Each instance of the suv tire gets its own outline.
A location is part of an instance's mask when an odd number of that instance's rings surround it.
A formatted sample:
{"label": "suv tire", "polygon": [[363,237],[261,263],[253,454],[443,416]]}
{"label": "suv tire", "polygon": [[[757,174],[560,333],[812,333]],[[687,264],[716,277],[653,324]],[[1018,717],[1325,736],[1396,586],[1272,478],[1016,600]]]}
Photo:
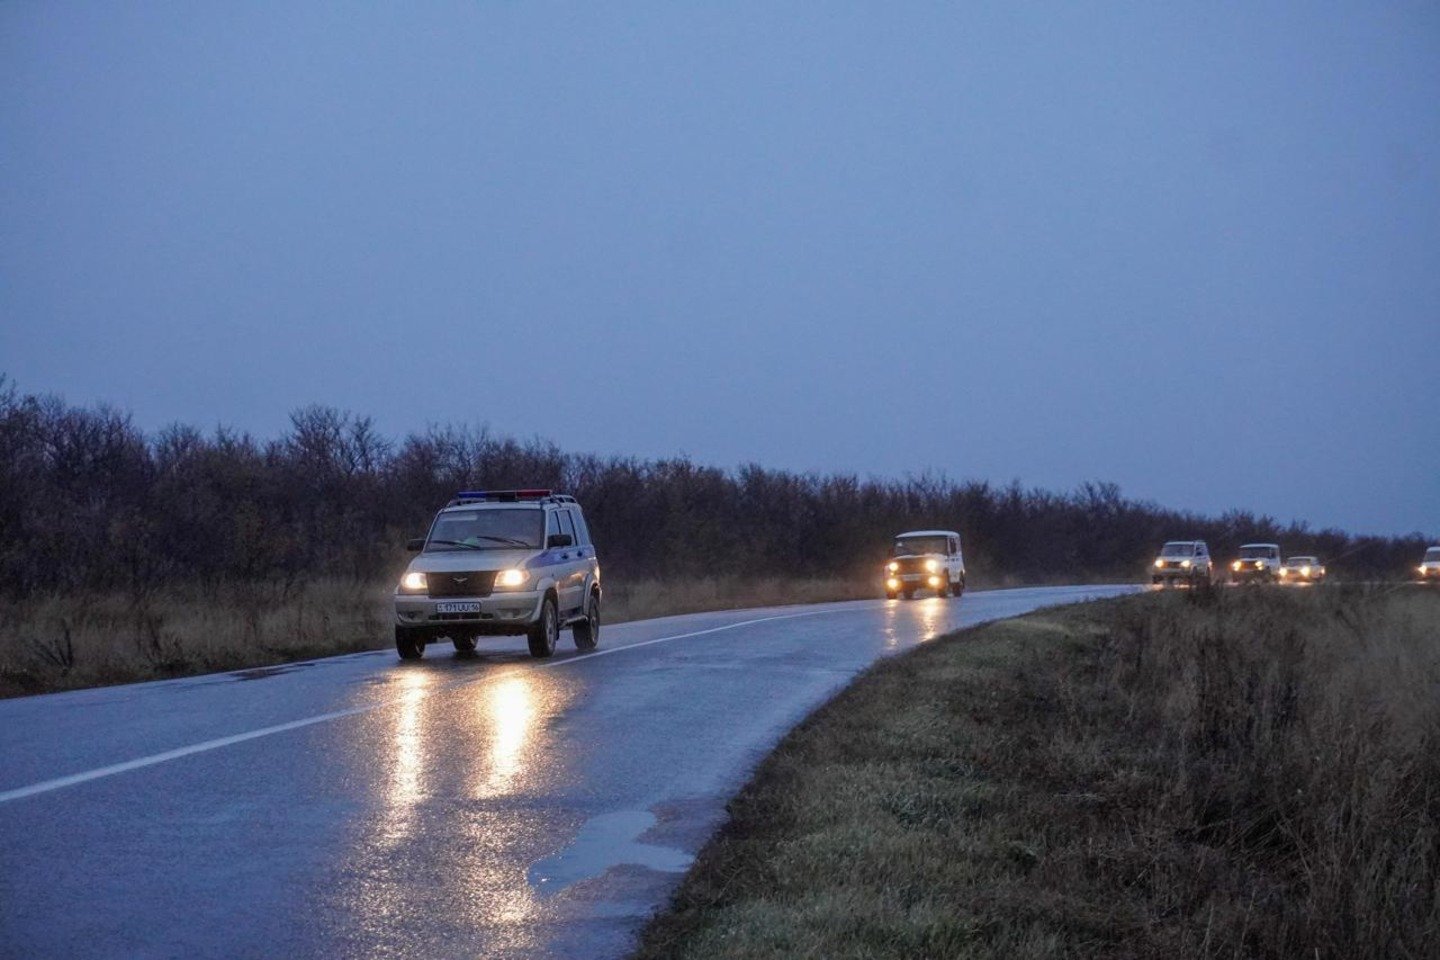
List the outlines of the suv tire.
{"label": "suv tire", "polygon": [[954,597],[958,599],[963,595],[965,588],[965,579],[963,573],[959,580],[955,581],[951,587],[951,591]]}
{"label": "suv tire", "polygon": [[527,640],[531,656],[537,658],[548,658],[554,653],[558,637],[559,626],[556,599],[551,595],[547,595],[543,601],[539,619],[527,629]]}
{"label": "suv tire", "polygon": [[452,640],[457,655],[471,655],[475,653],[477,642],[476,637],[454,637]]}
{"label": "suv tire", "polygon": [[572,624],[572,637],[577,650],[587,651],[594,650],[598,644],[600,625],[600,598],[597,593],[592,592],[586,605],[584,617]]}
{"label": "suv tire", "polygon": [[419,631],[397,625],[394,630],[396,647],[399,657],[403,660],[418,660],[423,656],[425,645],[424,636]]}

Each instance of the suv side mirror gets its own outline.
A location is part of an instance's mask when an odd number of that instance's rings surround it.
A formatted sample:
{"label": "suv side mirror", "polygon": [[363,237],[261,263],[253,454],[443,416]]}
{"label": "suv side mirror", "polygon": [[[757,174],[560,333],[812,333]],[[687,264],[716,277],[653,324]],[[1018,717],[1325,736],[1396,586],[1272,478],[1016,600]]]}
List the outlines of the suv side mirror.
{"label": "suv side mirror", "polygon": [[547,540],[547,548],[568,547],[573,544],[573,538],[570,534],[552,534]]}
{"label": "suv side mirror", "polygon": [[412,538],[406,542],[406,550],[409,552],[420,552],[424,547],[426,541],[425,538]]}

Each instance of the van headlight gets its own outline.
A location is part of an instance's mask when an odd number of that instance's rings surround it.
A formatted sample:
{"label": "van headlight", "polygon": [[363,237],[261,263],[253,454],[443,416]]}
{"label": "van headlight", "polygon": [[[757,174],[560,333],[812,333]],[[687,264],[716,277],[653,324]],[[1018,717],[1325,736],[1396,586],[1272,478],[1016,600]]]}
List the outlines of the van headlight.
{"label": "van headlight", "polygon": [[415,593],[426,592],[428,586],[425,572],[411,571],[404,574],[400,582],[400,592]]}
{"label": "van headlight", "polygon": [[887,566],[887,570],[892,573],[899,571],[899,566],[898,562],[891,561]]}
{"label": "van headlight", "polygon": [[500,571],[497,575],[495,581],[495,586],[503,588],[516,588],[524,586],[529,581],[529,575],[527,571],[519,568],[511,568]]}
{"label": "van headlight", "polygon": [[932,573],[939,571],[939,563],[932,559],[926,561],[925,566],[926,571]]}

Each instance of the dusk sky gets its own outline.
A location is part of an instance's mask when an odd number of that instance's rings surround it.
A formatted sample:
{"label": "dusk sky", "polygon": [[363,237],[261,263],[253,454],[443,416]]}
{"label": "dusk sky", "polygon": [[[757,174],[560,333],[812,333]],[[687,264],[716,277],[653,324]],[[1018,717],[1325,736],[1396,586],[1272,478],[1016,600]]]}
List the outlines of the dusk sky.
{"label": "dusk sky", "polygon": [[1127,495],[1206,512],[1238,508],[1365,533],[1440,532],[1440,6],[1435,3],[974,4],[86,3],[0,3],[0,369],[22,390],[123,407],[147,430],[175,421],[281,435],[294,408],[317,402],[371,415],[392,435],[451,420],[554,441],[569,450],[896,477],[923,471],[1066,490],[1086,480],[1117,481]]}

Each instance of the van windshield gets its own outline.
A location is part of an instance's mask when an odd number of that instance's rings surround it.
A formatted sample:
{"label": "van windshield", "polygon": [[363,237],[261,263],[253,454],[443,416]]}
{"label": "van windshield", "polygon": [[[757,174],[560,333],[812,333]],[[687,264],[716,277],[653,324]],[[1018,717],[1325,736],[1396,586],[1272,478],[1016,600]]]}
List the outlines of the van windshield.
{"label": "van windshield", "polygon": [[1277,556],[1278,552],[1275,548],[1266,546],[1246,546],[1241,548],[1240,553],[1240,559],[1264,559]]}
{"label": "van windshield", "polygon": [[1164,545],[1160,555],[1163,557],[1189,557],[1194,555],[1195,548],[1193,542],[1171,542]]}
{"label": "van windshield", "polygon": [[931,536],[927,537],[916,537],[900,538],[895,541],[893,555],[897,557],[927,554],[948,554],[948,538],[941,536]]}
{"label": "van windshield", "polygon": [[524,548],[539,549],[544,535],[544,510],[539,508],[492,508],[441,512],[437,517],[430,532],[425,551],[452,551],[482,549],[511,549]]}
{"label": "van windshield", "polygon": [[1428,549],[1425,554],[1424,560],[1428,562],[1433,561],[1440,561],[1440,547],[1433,547]]}

